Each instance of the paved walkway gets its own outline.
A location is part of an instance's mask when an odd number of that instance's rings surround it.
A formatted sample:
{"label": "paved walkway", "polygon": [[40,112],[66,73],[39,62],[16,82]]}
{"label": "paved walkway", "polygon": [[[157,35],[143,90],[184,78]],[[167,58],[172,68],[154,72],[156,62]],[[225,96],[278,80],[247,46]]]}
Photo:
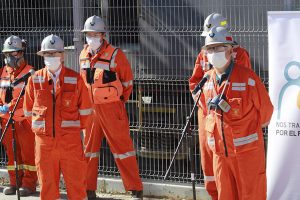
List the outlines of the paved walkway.
{"label": "paved walkway", "polygon": [[[131,200],[130,195],[121,195],[103,194],[97,194],[98,197],[97,200]],[[5,195],[2,193],[4,186],[0,186],[0,200],[18,200],[17,195]],[[20,199],[29,200],[39,200],[39,191],[36,191],[38,192],[34,195],[29,197],[20,197]],[[61,199],[63,200],[67,200],[67,196],[65,191],[61,191]],[[162,200],[164,199],[148,198],[142,198],[145,200]]]}

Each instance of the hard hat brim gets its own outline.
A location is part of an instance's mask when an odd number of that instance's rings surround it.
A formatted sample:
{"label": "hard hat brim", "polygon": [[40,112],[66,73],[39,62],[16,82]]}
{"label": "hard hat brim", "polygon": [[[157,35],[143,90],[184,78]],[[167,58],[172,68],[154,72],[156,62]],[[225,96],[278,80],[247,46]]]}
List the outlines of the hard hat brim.
{"label": "hard hat brim", "polygon": [[80,31],[83,33],[89,32],[102,33],[106,33],[107,31],[106,30],[98,31],[93,30],[89,29],[84,29]]}
{"label": "hard hat brim", "polygon": [[65,51],[59,51],[55,49],[47,49],[49,50],[39,51],[38,50],[37,55],[42,56],[44,56],[44,53],[51,52],[57,52],[62,53]]}
{"label": "hard hat brim", "polygon": [[233,45],[233,42],[212,42],[202,47],[203,50],[204,48],[204,50],[208,48],[210,45],[219,44],[226,44]]}
{"label": "hard hat brim", "polygon": [[4,53],[14,52],[19,51],[23,51],[24,49],[17,48],[13,49],[7,49],[5,48],[1,51]]}

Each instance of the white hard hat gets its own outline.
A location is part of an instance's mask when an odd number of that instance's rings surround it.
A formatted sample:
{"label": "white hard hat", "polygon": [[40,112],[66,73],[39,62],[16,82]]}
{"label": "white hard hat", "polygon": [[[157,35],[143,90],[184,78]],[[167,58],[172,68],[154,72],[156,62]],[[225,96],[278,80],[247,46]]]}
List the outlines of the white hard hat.
{"label": "white hard hat", "polygon": [[228,31],[226,28],[222,27],[218,27],[214,26],[216,27],[212,27],[205,39],[205,43],[204,50],[208,45],[217,44],[231,44],[231,46],[234,42],[232,36]]}
{"label": "white hard hat", "polygon": [[44,38],[41,44],[41,50],[38,52],[37,53],[38,55],[43,56],[44,53],[47,52],[64,52],[64,43],[62,39],[58,36],[52,34]]}
{"label": "white hard hat", "polygon": [[3,53],[10,52],[19,51],[23,51],[24,49],[22,42],[22,40],[18,37],[13,35],[9,37],[5,40],[5,41],[3,45],[3,49],[2,51]]}
{"label": "white hard hat", "polygon": [[100,17],[95,15],[90,17],[85,21],[84,28],[81,32],[106,32],[105,27],[105,25],[103,19]]}
{"label": "white hard hat", "polygon": [[218,13],[211,13],[205,20],[204,25],[204,29],[201,35],[201,36],[206,37],[208,33],[211,29],[212,27],[216,26],[220,26],[225,28],[228,29],[228,26],[227,19],[220,14]]}

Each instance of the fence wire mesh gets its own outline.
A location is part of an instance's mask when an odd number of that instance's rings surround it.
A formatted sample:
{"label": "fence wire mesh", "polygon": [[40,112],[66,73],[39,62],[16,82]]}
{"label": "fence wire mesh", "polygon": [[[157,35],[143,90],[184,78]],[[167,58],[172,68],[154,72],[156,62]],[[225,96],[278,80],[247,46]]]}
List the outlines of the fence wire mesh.
{"label": "fence wire mesh", "polygon": [[[78,71],[78,55],[84,45],[84,37],[81,33],[85,19],[93,15],[102,16],[106,23],[109,31],[106,37],[112,44],[121,48],[126,54],[131,64],[135,77],[133,93],[127,105],[132,137],[137,151],[141,177],[149,179],[162,180],[176,146],[181,135],[187,116],[191,110],[193,102],[188,90],[188,79],[192,72],[196,57],[205,41],[200,36],[205,17],[214,12],[218,12],[226,16],[230,25],[230,29],[236,41],[249,51],[253,68],[262,79],[267,86],[268,82],[268,72],[267,11],[300,10],[299,0],[100,0],[0,0],[0,7],[0,41],[1,45],[9,35],[16,35],[28,41],[28,47],[26,51],[27,60],[37,69],[43,68],[43,61],[36,54],[44,37],[52,33],[60,36],[64,41],[66,48],[66,65]],[[188,160],[186,140],[184,142],[170,174],[170,180],[177,182],[190,182],[190,165]],[[103,141],[100,158],[99,169],[99,174],[110,176],[119,176],[119,174],[107,144]],[[197,121],[196,115],[192,121],[192,130],[196,147],[195,154],[197,170],[196,180],[202,184],[203,178],[200,167],[200,155],[198,146]],[[2,146],[0,153],[0,165],[4,167],[7,159]],[[4,58],[2,54],[1,63],[4,66]]]}

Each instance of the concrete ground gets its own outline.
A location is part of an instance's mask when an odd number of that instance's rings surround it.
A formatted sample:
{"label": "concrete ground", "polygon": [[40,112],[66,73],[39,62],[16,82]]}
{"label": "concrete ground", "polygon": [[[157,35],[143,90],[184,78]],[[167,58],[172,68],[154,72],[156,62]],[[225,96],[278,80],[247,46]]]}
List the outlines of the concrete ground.
{"label": "concrete ground", "polygon": [[[97,200],[129,200],[131,199],[130,195],[110,194],[97,194],[98,197]],[[3,200],[14,200],[18,199],[17,196],[18,195],[4,195],[2,192],[5,186],[0,186],[0,199]],[[37,191],[37,193],[32,196],[26,197],[20,197],[20,199],[29,200],[39,200],[39,191]],[[61,200],[67,200],[67,196],[65,191],[62,191],[60,192],[61,196]],[[166,199],[148,198],[144,198],[144,200],[166,200]]]}

